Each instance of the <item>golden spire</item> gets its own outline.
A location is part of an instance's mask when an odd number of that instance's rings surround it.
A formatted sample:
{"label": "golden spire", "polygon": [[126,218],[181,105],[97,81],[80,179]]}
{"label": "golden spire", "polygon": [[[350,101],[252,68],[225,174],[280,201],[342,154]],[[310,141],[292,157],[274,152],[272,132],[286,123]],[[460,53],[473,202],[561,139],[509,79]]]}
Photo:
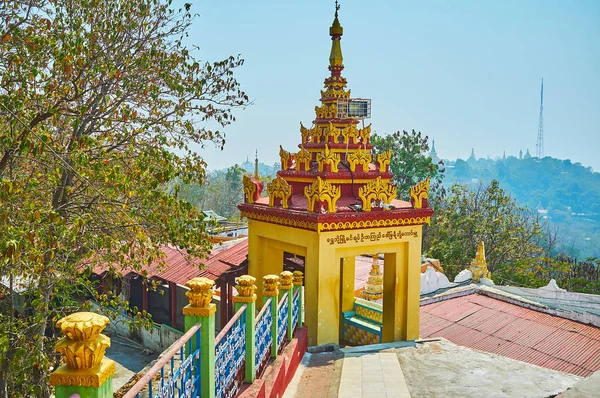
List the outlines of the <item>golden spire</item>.
{"label": "golden spire", "polygon": [[254,176],[255,180],[259,181],[260,177],[259,179],[258,162],[258,158],[257,151],[256,149],[255,158],[255,165]]}
{"label": "golden spire", "polygon": [[336,6],[335,17],[332,25],[330,28],[330,35],[332,38],[332,44],[330,56],[330,66],[342,66],[343,60],[341,46],[341,37],[343,34],[343,28],[340,23],[338,19],[338,13],[340,6],[337,0],[336,1]]}
{"label": "golden spire", "polygon": [[472,281],[477,282],[482,278],[491,279],[491,274],[487,268],[487,264],[485,256],[485,248],[484,243],[485,242],[481,241],[478,246],[475,258],[472,260],[471,265],[469,269],[472,273]]}

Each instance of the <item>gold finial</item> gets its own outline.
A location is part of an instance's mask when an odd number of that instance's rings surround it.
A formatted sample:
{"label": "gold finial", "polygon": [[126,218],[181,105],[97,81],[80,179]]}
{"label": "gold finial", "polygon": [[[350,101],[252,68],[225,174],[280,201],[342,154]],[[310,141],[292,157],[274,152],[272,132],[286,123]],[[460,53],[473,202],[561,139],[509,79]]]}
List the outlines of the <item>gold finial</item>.
{"label": "gold finial", "polygon": [[89,369],[99,364],[104,356],[105,349],[110,346],[110,339],[106,336],[101,334],[102,330],[110,323],[107,317],[95,313],[87,312],[78,312],[70,315],[59,320],[56,325],[62,332],[65,336],[56,345],[56,350],[61,353],[67,366],[72,369]]}
{"label": "gold finial", "polygon": [[185,294],[189,301],[189,304],[183,308],[183,314],[191,316],[202,316],[207,317],[213,315],[216,311],[216,305],[211,302],[214,291],[212,289],[215,283],[213,280],[204,277],[192,278],[184,285],[190,289]]}
{"label": "gold finial", "polygon": [[293,273],[289,271],[284,271],[280,273],[280,289],[287,290],[292,289],[293,285]]}
{"label": "gold finial", "polygon": [[303,284],[303,280],[304,276],[302,271],[297,270],[293,272],[293,284],[296,286],[302,286]]}
{"label": "gold finial", "polygon": [[242,275],[236,279],[237,284],[235,287],[238,293],[238,296],[234,296],[233,299],[236,302],[250,303],[256,301],[256,296],[255,292],[257,288],[255,284],[256,279],[249,275]]}
{"label": "gold finial", "polygon": [[428,193],[430,186],[430,176],[427,179],[410,188],[411,201],[415,209],[426,208],[428,207]]}
{"label": "gold finial", "polygon": [[50,375],[50,384],[54,386],[80,386],[100,388],[116,370],[115,362],[104,357],[106,348],[110,347],[110,338],[100,333],[109,323],[109,318],[98,314],[89,312],[78,312],[65,317],[58,321],[56,325],[65,336],[58,341],[55,348],[62,356],[65,363]]}
{"label": "gold finial", "polygon": [[485,256],[485,250],[484,243],[485,242],[481,241],[478,246],[475,258],[472,260],[471,265],[469,269],[472,274],[472,281],[477,282],[482,278],[491,279],[491,274],[487,268],[487,264]]}
{"label": "gold finial", "polygon": [[343,63],[342,51],[341,49],[340,40],[343,33],[343,28],[340,23],[338,19],[338,11],[340,7],[339,3],[336,1],[336,6],[335,17],[332,25],[330,28],[330,36],[332,36],[332,44],[330,56],[330,66],[336,66],[341,67]]}
{"label": "gold finial", "polygon": [[263,296],[278,296],[279,292],[278,286],[279,284],[279,276],[275,275],[267,275],[263,277]]}

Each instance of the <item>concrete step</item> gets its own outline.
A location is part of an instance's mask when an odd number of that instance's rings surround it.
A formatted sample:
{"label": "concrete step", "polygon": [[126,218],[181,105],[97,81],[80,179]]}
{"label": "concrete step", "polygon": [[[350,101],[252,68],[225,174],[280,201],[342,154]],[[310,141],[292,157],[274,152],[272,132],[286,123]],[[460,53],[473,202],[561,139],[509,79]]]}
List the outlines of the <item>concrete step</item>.
{"label": "concrete step", "polygon": [[401,368],[396,353],[347,353],[344,358],[343,363],[340,385],[338,396],[342,398],[346,398],[367,397],[372,398],[373,396],[391,398],[410,398],[410,394]]}

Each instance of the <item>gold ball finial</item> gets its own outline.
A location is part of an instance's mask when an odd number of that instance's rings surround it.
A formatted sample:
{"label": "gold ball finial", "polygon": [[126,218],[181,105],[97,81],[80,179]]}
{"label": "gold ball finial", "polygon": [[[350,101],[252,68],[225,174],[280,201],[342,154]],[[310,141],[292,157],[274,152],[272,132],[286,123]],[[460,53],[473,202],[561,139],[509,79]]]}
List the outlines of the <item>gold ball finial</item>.
{"label": "gold ball finial", "polygon": [[343,35],[343,29],[338,19],[338,12],[341,6],[340,5],[337,0],[336,0],[335,13],[335,17],[332,25],[330,28],[330,35],[333,36],[339,36]]}

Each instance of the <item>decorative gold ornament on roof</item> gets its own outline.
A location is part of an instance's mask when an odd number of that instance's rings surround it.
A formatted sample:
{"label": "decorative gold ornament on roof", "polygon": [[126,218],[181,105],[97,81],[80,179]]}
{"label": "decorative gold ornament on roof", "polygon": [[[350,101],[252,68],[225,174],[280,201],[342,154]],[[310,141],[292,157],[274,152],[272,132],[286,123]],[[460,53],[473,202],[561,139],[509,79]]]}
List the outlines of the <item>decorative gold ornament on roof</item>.
{"label": "decorative gold ornament on roof", "polygon": [[356,166],[360,164],[363,166],[363,172],[368,172],[369,168],[369,165],[372,161],[372,156],[370,151],[359,149],[348,154],[348,161],[352,172],[356,172]]}
{"label": "decorative gold ornament on roof", "polygon": [[312,142],[313,136],[313,132],[314,128],[310,128],[310,129],[303,126],[302,121],[300,124],[300,130],[302,138],[302,143],[308,143]]}
{"label": "decorative gold ornament on roof", "polygon": [[389,150],[383,153],[377,154],[377,163],[379,168],[379,172],[387,172],[391,159],[391,155],[392,153],[390,148]]}
{"label": "decorative gold ornament on roof", "polygon": [[324,165],[329,165],[332,172],[338,172],[338,167],[340,160],[340,155],[332,151],[326,143],[325,148],[323,153],[318,153],[316,157],[318,163],[318,168],[319,172],[324,172]]}
{"label": "decorative gold ornament on roof", "polygon": [[348,144],[351,138],[353,144],[357,144],[358,142],[359,131],[358,130],[354,124],[351,124],[351,125],[343,129],[341,133],[343,138],[343,142],[344,144]]}
{"label": "decorative gold ornament on roof", "polygon": [[337,117],[337,106],[336,104],[326,105],[328,104],[324,104],[321,106],[315,106],[315,110],[316,116],[319,119],[333,119]]}
{"label": "decorative gold ornament on roof", "polygon": [[428,193],[430,186],[430,178],[428,177],[427,179],[421,182],[414,186],[410,190],[411,201],[414,208],[417,209],[428,207],[427,201],[428,199]]}
{"label": "decorative gold ornament on roof", "polygon": [[370,181],[364,186],[359,189],[358,197],[361,198],[363,211],[371,211],[372,205],[372,201],[377,200],[382,201],[386,204],[390,204],[392,200],[396,198],[397,192],[397,188],[395,185],[381,179],[381,177],[377,177],[377,179]]}
{"label": "decorative gold ornament on roof", "polygon": [[278,176],[270,182],[267,186],[267,191],[269,198],[269,206],[272,207],[275,205],[275,199],[281,199],[281,205],[284,209],[288,209],[288,203],[289,199],[292,194],[292,187],[284,179]]}
{"label": "decorative gold ornament on roof", "polygon": [[336,213],[336,202],[341,196],[341,190],[339,186],[336,186],[327,181],[321,179],[321,177],[317,177],[317,180],[311,185],[304,188],[304,193],[308,200],[308,212],[314,212],[316,202],[326,202],[328,206],[328,213]]}
{"label": "decorative gold ornament on roof", "polygon": [[329,138],[332,137],[335,143],[336,141],[337,143],[337,138],[340,134],[340,130],[333,126],[333,125],[330,121],[329,124],[326,128],[324,133],[325,141],[325,142],[329,142]]}
{"label": "decorative gold ornament on roof", "polygon": [[247,303],[256,301],[256,296],[255,292],[257,288],[255,284],[256,278],[249,275],[242,275],[236,279],[237,284],[235,287],[239,295],[233,297],[234,301]]}
{"label": "decorative gold ornament on roof", "polygon": [[348,98],[348,100],[351,96],[351,89],[345,90],[342,88],[331,86],[324,91],[321,91],[321,99],[324,100],[338,99],[343,98],[341,99]]}
{"label": "decorative gold ornament on roof", "polygon": [[263,296],[278,296],[279,292],[278,286],[279,284],[279,276],[275,275],[265,275],[263,278]]}
{"label": "decorative gold ornament on roof", "polygon": [[336,0],[336,8],[335,17],[332,25],[330,28],[330,34],[332,37],[332,46],[330,56],[330,66],[342,66],[343,60],[340,42],[341,37],[343,34],[343,29],[338,19],[338,15],[339,5]]}
{"label": "decorative gold ornament on roof", "polygon": [[311,153],[304,148],[302,145],[300,151],[295,154],[295,162],[296,160],[295,168],[298,172],[302,170],[301,166],[303,165],[304,167],[304,171],[309,171],[310,169],[310,163],[312,159],[312,157]]}
{"label": "decorative gold ornament on roof", "polygon": [[255,202],[255,198],[257,190],[257,185],[250,176],[245,174],[244,176],[243,174],[243,188],[246,201],[246,203],[252,204]]}
{"label": "decorative gold ornament on roof", "polygon": [[369,124],[369,125],[359,130],[358,134],[360,138],[361,144],[365,145],[369,144],[371,131],[371,124]]}
{"label": "decorative gold ornament on roof", "polygon": [[284,150],[282,146],[280,144],[280,151],[279,153],[281,162],[281,166],[282,170],[287,170],[291,167],[293,160],[293,154]]}
{"label": "decorative gold ornament on roof", "polygon": [[481,241],[478,246],[475,258],[472,260],[471,265],[469,269],[472,274],[472,281],[477,282],[482,278],[486,278],[491,279],[491,274],[487,268],[487,264],[485,256],[485,250],[484,243],[485,242]]}

